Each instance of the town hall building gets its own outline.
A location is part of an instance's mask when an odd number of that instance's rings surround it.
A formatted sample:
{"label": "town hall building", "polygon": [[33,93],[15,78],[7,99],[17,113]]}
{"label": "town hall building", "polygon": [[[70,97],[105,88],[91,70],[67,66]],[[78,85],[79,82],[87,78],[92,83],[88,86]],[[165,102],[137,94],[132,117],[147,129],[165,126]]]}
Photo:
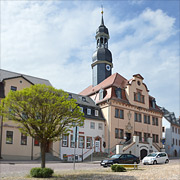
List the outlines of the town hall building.
{"label": "town hall building", "polygon": [[93,55],[92,60],[92,84],[81,92],[80,95],[88,96],[99,106],[105,119],[105,151],[108,153],[121,153],[125,152],[134,154],[142,158],[149,153],[155,151],[161,151],[162,147],[161,138],[162,140],[162,118],[163,114],[162,112],[156,103],[156,99],[149,95],[149,90],[146,84],[143,82],[144,78],[139,74],[134,74],[132,78],[128,80],[118,73],[112,74],[113,62],[112,55],[108,47],[109,33],[108,28],[104,24],[103,13],[102,11],[102,16],[101,23],[96,32],[96,50]]}

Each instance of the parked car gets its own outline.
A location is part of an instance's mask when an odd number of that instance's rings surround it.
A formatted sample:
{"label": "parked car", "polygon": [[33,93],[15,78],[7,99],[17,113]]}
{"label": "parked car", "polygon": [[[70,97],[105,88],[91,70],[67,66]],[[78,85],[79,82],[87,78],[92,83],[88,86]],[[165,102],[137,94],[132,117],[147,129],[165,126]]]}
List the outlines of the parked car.
{"label": "parked car", "polygon": [[114,164],[135,164],[133,163],[139,164],[140,162],[139,158],[131,154],[117,154],[112,156],[108,159],[102,160],[100,163],[101,166],[105,167],[110,166]]}
{"label": "parked car", "polygon": [[169,161],[168,155],[164,152],[153,152],[155,153],[151,153],[147,155],[147,156],[143,158],[142,162],[144,165],[149,164],[165,163],[166,163],[170,162]]}

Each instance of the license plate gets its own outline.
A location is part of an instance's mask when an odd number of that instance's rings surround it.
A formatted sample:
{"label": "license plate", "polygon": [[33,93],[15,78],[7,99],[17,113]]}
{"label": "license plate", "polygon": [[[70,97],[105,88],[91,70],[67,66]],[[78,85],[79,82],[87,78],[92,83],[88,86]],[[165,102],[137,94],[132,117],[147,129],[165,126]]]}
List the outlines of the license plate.
{"label": "license plate", "polygon": [[103,165],[106,163],[101,163]]}

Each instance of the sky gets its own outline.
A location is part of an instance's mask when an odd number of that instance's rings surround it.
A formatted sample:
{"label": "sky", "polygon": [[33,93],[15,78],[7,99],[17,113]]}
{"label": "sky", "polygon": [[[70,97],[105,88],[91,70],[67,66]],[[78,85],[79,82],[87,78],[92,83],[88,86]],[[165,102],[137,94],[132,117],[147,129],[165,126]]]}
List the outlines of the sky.
{"label": "sky", "polygon": [[101,21],[101,5],[103,5],[104,15],[104,22],[109,31],[110,36],[109,43],[109,49],[112,53],[113,61],[113,73],[117,72],[127,79],[131,79],[134,74],[141,74],[144,78],[144,82],[147,86],[149,90],[149,94],[155,98],[158,105],[165,108],[179,117],[180,113],[180,53],[180,38],[179,34],[180,26],[180,2],[176,0],[128,0],[110,1],[106,0],[88,1],[59,0],[54,1],[48,0],[40,1],[22,0],[16,1],[0,0],[0,7],[1,24],[0,29],[1,34],[0,43],[0,68],[7,70],[37,77],[41,78],[48,79],[55,88],[62,89],[69,92],[78,93],[87,87],[92,84],[92,71],[91,66],[93,53],[96,49],[95,33]]}

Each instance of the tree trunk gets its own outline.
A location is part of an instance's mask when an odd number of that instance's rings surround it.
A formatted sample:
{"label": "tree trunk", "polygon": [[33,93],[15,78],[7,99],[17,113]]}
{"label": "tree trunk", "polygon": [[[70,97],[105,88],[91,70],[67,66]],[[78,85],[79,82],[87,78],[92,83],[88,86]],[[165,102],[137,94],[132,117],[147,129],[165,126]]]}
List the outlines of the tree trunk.
{"label": "tree trunk", "polygon": [[45,142],[41,142],[41,168],[45,168],[45,153],[46,143]]}

